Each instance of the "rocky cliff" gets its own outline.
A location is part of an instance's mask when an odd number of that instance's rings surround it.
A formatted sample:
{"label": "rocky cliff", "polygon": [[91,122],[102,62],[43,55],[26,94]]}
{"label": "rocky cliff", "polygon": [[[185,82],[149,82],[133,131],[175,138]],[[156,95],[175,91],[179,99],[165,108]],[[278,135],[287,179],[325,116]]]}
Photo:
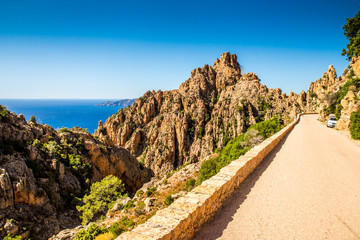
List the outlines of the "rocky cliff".
{"label": "rocky cliff", "polygon": [[330,65],[327,72],[325,72],[321,78],[311,83],[307,95],[307,106],[306,108],[308,112],[314,112],[319,113],[319,120],[326,121],[329,114],[335,114],[338,119],[336,126],[337,129],[348,130],[350,126],[350,119],[351,113],[360,109],[360,102],[358,101],[360,98],[360,81],[355,79],[360,78],[360,58],[353,58],[348,68],[346,68],[341,76],[337,77],[337,73],[332,65]]}
{"label": "rocky cliff", "polygon": [[92,182],[97,181],[110,174],[118,176],[122,179],[130,193],[135,192],[145,182],[149,180],[152,174],[149,170],[140,165],[136,159],[124,148],[115,146],[110,147],[95,138],[89,133],[80,128],[68,129],[62,129],[58,132],[49,126],[36,123],[32,121],[26,122],[24,116],[11,113],[0,105],[0,235],[0,239],[8,234],[13,235],[20,235],[25,238],[30,237],[34,239],[46,239],[63,228],[79,224],[77,213],[69,209],[77,203],[77,197],[81,197]]}
{"label": "rocky cliff", "polygon": [[289,118],[305,109],[306,99],[305,91],[298,95],[291,92],[289,97],[279,89],[268,89],[254,73],[242,74],[236,55],[225,53],[214,62],[213,66],[206,65],[191,72],[191,76],[177,90],[167,91],[148,91],[128,108],[120,109],[118,113],[108,119],[104,125],[101,124],[95,134],[110,146],[125,147],[147,167],[151,168],[156,175],[162,175],[177,168],[183,164],[195,162],[211,153],[217,148],[221,148],[231,139],[244,132],[250,125],[278,114],[285,118]]}

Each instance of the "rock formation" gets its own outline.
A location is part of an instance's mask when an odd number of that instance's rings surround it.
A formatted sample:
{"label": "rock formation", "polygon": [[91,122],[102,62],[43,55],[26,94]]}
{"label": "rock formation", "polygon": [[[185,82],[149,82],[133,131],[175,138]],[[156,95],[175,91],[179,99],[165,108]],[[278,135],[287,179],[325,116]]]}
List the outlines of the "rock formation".
{"label": "rock formation", "polygon": [[34,239],[46,239],[63,228],[79,224],[77,211],[69,211],[77,197],[81,197],[91,182],[97,181],[110,174],[115,175],[122,179],[129,193],[133,193],[152,177],[152,172],[140,165],[138,161],[124,148],[114,146],[110,147],[95,138],[89,133],[80,128],[66,129],[58,132],[49,126],[26,121],[21,114],[17,116],[0,105],[0,228],[5,230],[0,232],[0,239],[8,234],[12,236],[17,235]]}
{"label": "rock formation", "polygon": [[148,91],[131,106],[121,110],[107,120],[103,127],[99,128],[95,134],[109,145],[125,147],[147,167],[151,168],[156,175],[162,175],[186,163],[195,162],[213,152],[214,148],[221,148],[232,138],[242,133],[251,125],[259,121],[271,118],[274,114],[279,114],[284,117],[290,117],[304,110],[305,98],[304,92],[299,95],[292,93],[288,96],[282,93],[280,89],[269,89],[264,85],[260,84],[260,79],[253,73],[241,75],[241,69],[236,56],[229,53],[225,53],[215,61],[213,66],[206,65],[191,72],[190,78],[181,85],[178,90],[166,91]]}
{"label": "rock formation", "polygon": [[[334,67],[330,64],[328,71],[324,73],[322,77],[314,82],[311,83],[307,94],[307,112],[315,112],[320,114],[319,120],[326,121],[330,113],[336,113],[338,120],[335,128],[342,130],[348,130],[350,126],[350,119],[351,113],[360,109],[360,103],[358,100],[360,97],[360,89],[353,85],[354,86],[349,85],[349,81],[360,77],[360,58],[353,58],[348,69],[347,67],[341,77],[337,77]],[[347,92],[339,94],[340,92],[344,92],[345,88]],[[347,84],[350,86],[345,86]]]}

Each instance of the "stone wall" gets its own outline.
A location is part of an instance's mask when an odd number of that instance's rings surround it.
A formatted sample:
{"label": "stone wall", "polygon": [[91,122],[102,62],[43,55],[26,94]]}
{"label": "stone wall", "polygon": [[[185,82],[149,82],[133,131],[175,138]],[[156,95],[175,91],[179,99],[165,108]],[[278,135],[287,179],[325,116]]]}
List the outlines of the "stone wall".
{"label": "stone wall", "polygon": [[300,120],[298,119],[287,126],[279,132],[253,148],[244,155],[230,163],[229,165],[221,169],[219,173],[211,178],[205,181],[200,185],[189,192],[183,197],[178,199],[167,208],[160,210],[144,224],[139,225],[131,231],[125,233],[119,236],[116,240],[131,240],[135,239],[144,240],[163,240],[186,239],[190,239],[199,228],[213,216],[218,209],[220,209],[225,201],[244,180],[277,145],[281,140],[294,126]]}

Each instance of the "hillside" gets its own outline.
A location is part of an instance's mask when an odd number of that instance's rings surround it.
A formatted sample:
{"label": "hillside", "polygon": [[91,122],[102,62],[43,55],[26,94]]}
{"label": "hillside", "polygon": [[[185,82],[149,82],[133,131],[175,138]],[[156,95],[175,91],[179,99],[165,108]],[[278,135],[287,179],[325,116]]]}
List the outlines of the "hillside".
{"label": "hillside", "polygon": [[187,163],[193,163],[210,154],[217,148],[222,148],[231,139],[246,131],[249,126],[264,119],[269,119],[276,114],[286,118],[290,118],[305,110],[306,98],[305,91],[298,95],[291,92],[289,97],[279,89],[268,89],[254,73],[242,74],[241,69],[236,56],[227,52],[214,62],[213,66],[205,65],[204,67],[193,70],[189,79],[184,82],[177,90],[167,91],[148,91],[132,105],[124,109],[120,109],[118,113],[108,119],[104,125],[99,127],[95,134],[109,145],[125,147],[147,167],[151,168],[155,175],[163,175]]}
{"label": "hillside", "polygon": [[151,178],[152,172],[142,167],[137,161],[126,149],[119,147],[110,147],[95,138],[89,133],[81,128],[61,129],[57,132],[48,125],[39,124],[34,121],[26,122],[24,116],[11,113],[0,105],[0,228],[0,238],[5,237],[7,233],[33,239],[46,239],[61,229],[79,225],[79,218],[74,206],[79,203],[80,199],[88,190],[91,183],[101,180],[105,175],[115,175],[121,178],[129,194],[133,193]]}

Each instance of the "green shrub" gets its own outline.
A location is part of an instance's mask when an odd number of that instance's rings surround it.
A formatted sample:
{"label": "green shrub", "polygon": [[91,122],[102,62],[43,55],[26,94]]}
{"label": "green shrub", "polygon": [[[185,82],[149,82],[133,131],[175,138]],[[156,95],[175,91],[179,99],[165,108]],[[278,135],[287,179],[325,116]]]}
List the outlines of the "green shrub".
{"label": "green shrub", "polygon": [[64,133],[67,132],[71,133],[71,130],[65,127],[63,127],[57,131],[60,133]]}
{"label": "green shrub", "polygon": [[8,118],[10,113],[4,106],[0,105],[0,120],[4,120]]}
{"label": "green shrub", "polygon": [[171,205],[174,201],[174,199],[170,196],[172,195],[168,195],[168,197],[167,195],[164,201],[164,204],[167,206]]}
{"label": "green shrub", "polygon": [[[208,179],[218,173],[220,169],[247,152],[252,146],[252,139],[260,137],[259,138],[263,139],[269,137],[280,130],[281,130],[283,124],[283,120],[278,116],[276,116],[271,119],[263,121],[255,124],[250,127],[246,133],[242,134],[235,138],[229,141],[223,149],[219,152],[219,156],[210,159],[203,163],[200,168],[198,175],[198,182],[200,183]],[[254,131],[257,134],[253,134]]]}
{"label": "green shrub", "polygon": [[106,177],[101,181],[94,183],[90,188],[90,193],[84,196],[83,201],[84,204],[81,206],[77,206],[77,210],[82,213],[81,218],[83,224],[87,224],[90,221],[99,217],[103,214],[105,214],[108,209],[108,205],[117,199],[123,196],[125,190],[124,185],[121,180],[114,176],[110,175]]}
{"label": "green shrub", "polygon": [[187,180],[185,184],[185,187],[186,191],[190,191],[195,185],[196,184],[196,180],[193,178],[191,178]]}
{"label": "green shrub", "polygon": [[137,191],[136,196],[139,197],[143,195],[144,193],[144,191],[140,189],[140,190]]}
{"label": "green shrub", "polygon": [[124,233],[124,230],[120,225],[119,223],[115,223],[108,229],[110,233],[113,233],[111,234],[115,237],[119,236],[123,231]]}
{"label": "green shrub", "polygon": [[123,209],[125,210],[135,207],[134,201],[135,202],[134,200],[132,200],[128,201],[124,206]]}
{"label": "green shrub", "polygon": [[351,113],[350,122],[351,123],[350,130],[351,135],[353,139],[360,139],[360,110]]}
{"label": "green shrub", "polygon": [[151,187],[153,188],[148,188],[146,192],[147,197],[150,197],[151,196],[156,192],[157,188],[155,187]]}
{"label": "green shrub", "polygon": [[95,224],[91,224],[87,229],[84,229],[77,232],[73,240],[93,240],[99,235],[108,232],[108,230],[107,229],[103,227],[99,227],[99,226]]}
{"label": "green shrub", "polygon": [[140,209],[146,208],[145,207],[145,203],[142,201],[138,201],[137,204],[137,208]]}
{"label": "green shrub", "polygon": [[124,226],[125,231],[126,231],[130,228],[135,226],[136,224],[135,222],[126,216],[125,216],[121,218],[120,224],[123,228]]}
{"label": "green shrub", "polygon": [[18,236],[12,237],[9,235],[8,235],[2,240],[21,240],[22,238],[23,237],[16,235]]}
{"label": "green shrub", "polygon": [[29,121],[35,124],[36,124],[36,120],[35,116],[31,115],[33,116],[31,116]]}
{"label": "green shrub", "polygon": [[272,118],[268,120],[263,121],[255,124],[250,127],[249,129],[254,129],[258,130],[259,134],[265,138],[267,138],[279,131],[280,131],[284,123],[281,117],[276,115]]}

